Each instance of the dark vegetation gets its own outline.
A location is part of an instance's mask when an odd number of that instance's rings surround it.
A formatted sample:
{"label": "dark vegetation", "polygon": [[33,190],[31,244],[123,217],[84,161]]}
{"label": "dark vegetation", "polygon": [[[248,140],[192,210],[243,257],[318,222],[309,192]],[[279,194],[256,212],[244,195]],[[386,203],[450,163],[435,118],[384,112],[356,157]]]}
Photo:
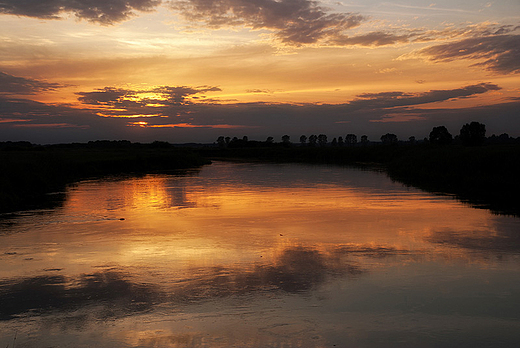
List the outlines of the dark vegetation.
{"label": "dark vegetation", "polygon": [[0,212],[7,212],[30,208],[40,207],[45,203],[49,203],[49,193],[63,191],[66,185],[82,179],[126,173],[138,174],[196,167],[209,162],[189,148],[176,147],[164,142],[156,142],[149,144],[138,144],[125,141],[97,141],[84,144],[67,144],[44,146],[34,145],[27,142],[8,142],[0,143]]}
{"label": "dark vegetation", "polygon": [[49,192],[61,191],[68,184],[86,178],[125,173],[146,173],[196,167],[206,163],[210,163],[210,159],[238,159],[252,161],[316,163],[361,166],[385,171],[394,180],[432,192],[453,195],[476,206],[489,208],[495,212],[520,216],[520,138],[514,139],[505,134],[485,138],[485,125],[475,122],[462,126],[459,135],[453,137],[444,126],[434,127],[428,138],[418,141],[412,136],[406,141],[400,141],[395,134],[386,133],[378,142],[370,142],[366,135],[361,136],[359,143],[356,135],[350,134],[330,140],[323,134],[307,136],[303,134],[295,145],[286,134],[277,143],[272,136],[263,141],[249,140],[247,136],[241,138],[219,137],[215,144],[203,146],[176,146],[163,142],[156,142],[149,144],[137,144],[126,141],[98,141],[85,144],[69,144],[45,146],[34,145],[26,142],[13,142],[0,143],[0,211],[7,212],[39,206]]}

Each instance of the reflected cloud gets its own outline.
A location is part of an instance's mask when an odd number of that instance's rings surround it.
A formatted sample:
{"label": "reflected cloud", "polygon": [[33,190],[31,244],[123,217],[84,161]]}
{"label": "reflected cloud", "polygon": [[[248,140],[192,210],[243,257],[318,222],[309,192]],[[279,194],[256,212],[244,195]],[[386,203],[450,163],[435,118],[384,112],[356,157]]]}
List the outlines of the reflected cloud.
{"label": "reflected cloud", "polygon": [[23,313],[42,314],[48,311],[56,310],[71,311],[89,305],[101,305],[110,311],[103,311],[105,317],[117,316],[123,313],[134,312],[140,312],[150,308],[156,302],[157,292],[153,285],[132,283],[128,278],[127,274],[115,271],[105,271],[91,274],[85,274],[76,279],[71,279],[62,275],[45,275],[4,281],[0,283],[0,319],[4,320],[13,318]]}
{"label": "reflected cloud", "polygon": [[[110,269],[74,277],[55,274],[3,280],[0,284],[0,320],[9,320],[25,313],[32,315],[39,315],[54,311],[74,311],[91,305],[96,317],[108,318],[140,313],[148,310],[159,304],[187,305],[202,301],[257,292],[269,292],[300,293],[312,290],[334,277],[356,277],[368,272],[354,262],[343,259],[339,253],[324,253],[312,248],[300,247],[288,247],[271,263],[253,265],[249,268],[217,266],[199,269],[190,269],[183,278],[171,280],[169,284],[161,287],[135,280],[137,275],[115,269]],[[59,270],[47,270],[56,274]]]}
{"label": "reflected cloud", "polygon": [[457,231],[449,229],[435,231],[425,239],[432,243],[445,245],[470,250],[500,255],[504,253],[516,253],[520,252],[520,235],[517,226],[513,225],[509,226],[497,220],[495,229],[491,231],[488,230],[480,231],[471,230]]}

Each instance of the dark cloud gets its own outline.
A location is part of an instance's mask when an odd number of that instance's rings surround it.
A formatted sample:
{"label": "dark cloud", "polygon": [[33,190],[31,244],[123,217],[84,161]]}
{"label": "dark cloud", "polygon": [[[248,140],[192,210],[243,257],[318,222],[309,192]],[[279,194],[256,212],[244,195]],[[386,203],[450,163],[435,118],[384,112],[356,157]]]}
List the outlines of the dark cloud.
{"label": "dark cloud", "polygon": [[[340,104],[242,103],[221,103],[204,98],[193,100],[194,96],[215,90],[215,87],[161,87],[144,91],[138,91],[106,87],[93,92],[83,92],[78,95],[86,105],[81,109],[65,105],[51,105],[30,100],[0,97],[0,137],[6,140],[26,140],[42,143],[73,142],[101,139],[125,139],[142,142],[160,140],[175,142],[213,142],[220,135],[241,136],[248,135],[251,140],[263,140],[272,135],[277,139],[286,133],[295,139],[302,134],[327,134],[332,137],[349,133],[369,135],[369,139],[378,140],[382,134],[390,132],[406,139],[412,135],[422,138],[428,135],[433,126],[445,125],[453,135],[457,133],[462,124],[474,121],[485,123],[489,134],[500,134],[506,132],[515,137],[520,135],[518,116],[519,100],[511,100],[492,105],[452,109],[446,106],[435,108],[433,103],[424,109],[419,107],[425,104],[472,97],[491,91],[500,90],[499,86],[487,82],[449,90],[433,90],[420,93],[411,93],[400,91],[360,94],[352,101]],[[139,99],[141,92],[146,92],[149,98]],[[161,94],[161,100],[152,93]]]}
{"label": "dark cloud", "polygon": [[284,43],[296,45],[315,43],[324,39],[338,35],[346,30],[359,26],[367,18],[359,14],[349,13],[327,13],[326,9],[320,7],[316,1],[302,0],[219,0],[212,1],[201,0],[181,0],[172,2],[172,7],[181,12],[186,19],[196,22],[201,22],[211,28],[219,28],[231,26],[245,26],[254,29],[265,29],[275,31],[275,36]]}
{"label": "dark cloud", "polygon": [[419,51],[419,55],[427,57],[429,60],[439,62],[446,62],[463,59],[480,61],[473,66],[482,66],[491,71],[504,74],[520,72],[520,35],[496,35],[498,36],[478,37],[465,39],[445,44],[428,47]]}
{"label": "dark cloud", "polygon": [[57,19],[64,13],[73,13],[77,18],[105,25],[109,25],[126,20],[135,14],[136,11],[150,11],[160,4],[162,0],[2,0],[0,3],[0,13],[46,19]]}
{"label": "dark cloud", "polygon": [[389,92],[377,93],[367,93],[356,96],[358,98],[347,104],[351,107],[360,108],[388,108],[417,105],[444,101],[452,99],[469,97],[495,90],[499,90],[502,88],[495,84],[489,83],[479,83],[481,84],[472,85],[456,89],[444,90],[433,90],[422,93]]}
{"label": "dark cloud", "polygon": [[1,72],[0,73],[0,94],[7,95],[30,95],[47,91],[52,91],[64,87],[64,86],[57,83],[50,83],[43,81],[37,80],[14,76]]}
{"label": "dark cloud", "polygon": [[[168,105],[180,105],[189,104],[190,102],[187,98],[201,93],[210,92],[221,91],[219,87],[203,86],[199,87],[173,86],[163,86],[147,90],[132,90],[108,87],[91,92],[78,92],[78,100],[86,104],[95,105],[102,105],[117,108],[143,107],[149,104]],[[140,97],[149,94],[157,94],[158,98],[152,98]]]}
{"label": "dark cloud", "polygon": [[132,91],[128,90],[109,87],[105,87],[105,88],[97,90],[93,92],[80,92],[76,94],[79,95],[78,100],[86,104],[97,105],[107,105],[115,107],[122,102],[122,98],[126,97],[133,93]]}

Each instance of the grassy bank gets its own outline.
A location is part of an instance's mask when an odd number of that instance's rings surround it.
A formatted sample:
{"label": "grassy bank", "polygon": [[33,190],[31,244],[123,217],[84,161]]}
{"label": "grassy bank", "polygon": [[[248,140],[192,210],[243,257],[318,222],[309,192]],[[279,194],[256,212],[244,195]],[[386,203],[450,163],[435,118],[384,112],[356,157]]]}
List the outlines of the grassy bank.
{"label": "grassy bank", "polygon": [[199,166],[209,162],[191,149],[173,147],[165,143],[141,144],[131,144],[127,142],[95,142],[87,144],[74,144],[47,146],[36,146],[25,143],[3,143],[0,147],[0,212],[7,212],[30,208],[39,207],[48,200],[48,193],[63,190],[66,185],[82,179],[125,173],[145,173],[190,168]]}
{"label": "grassy bank", "polygon": [[319,163],[365,166],[376,166],[385,170],[394,180],[432,192],[454,194],[459,198],[472,204],[489,208],[498,213],[520,215],[520,154],[520,144],[500,144],[472,147],[459,145],[437,146],[429,144],[395,144],[386,146],[379,145],[352,147],[293,147],[273,146],[265,148],[205,149],[203,154],[210,157],[233,158],[286,162]]}

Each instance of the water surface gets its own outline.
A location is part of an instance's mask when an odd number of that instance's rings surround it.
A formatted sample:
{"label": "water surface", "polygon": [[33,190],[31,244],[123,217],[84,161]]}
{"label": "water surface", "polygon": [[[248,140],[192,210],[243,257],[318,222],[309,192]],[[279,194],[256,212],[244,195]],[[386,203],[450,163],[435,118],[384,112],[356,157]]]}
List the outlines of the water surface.
{"label": "water surface", "polygon": [[217,163],[179,175],[153,175],[85,181],[69,188],[63,206],[51,210],[23,212],[0,223],[0,347],[36,347],[517,347],[520,339],[520,219],[494,215],[483,209],[474,209],[449,197],[430,194],[392,182],[384,174],[349,168],[287,164]]}

